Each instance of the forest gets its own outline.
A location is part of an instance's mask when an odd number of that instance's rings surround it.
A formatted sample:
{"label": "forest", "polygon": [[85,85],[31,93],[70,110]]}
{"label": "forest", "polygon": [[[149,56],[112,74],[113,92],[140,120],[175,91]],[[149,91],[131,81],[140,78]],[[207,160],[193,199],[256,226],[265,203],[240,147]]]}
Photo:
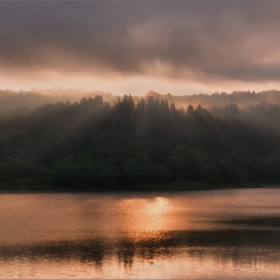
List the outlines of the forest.
{"label": "forest", "polygon": [[[71,191],[100,191],[174,189],[187,189],[189,185],[220,187],[233,187],[242,184],[280,184],[280,112],[276,101],[267,102],[255,93],[257,102],[249,102],[245,107],[244,97],[222,94],[212,95],[212,99],[226,99],[226,102],[211,102],[217,106],[195,102],[183,105],[169,100],[172,96],[159,96],[153,92],[141,98],[128,95],[117,98],[111,98],[112,102],[105,101],[102,95],[81,98],[80,101],[54,102],[32,109],[25,107],[0,113],[0,189],[9,189],[25,186],[41,187]],[[206,99],[211,101],[211,97],[199,96]],[[244,102],[239,104],[237,98]]]}

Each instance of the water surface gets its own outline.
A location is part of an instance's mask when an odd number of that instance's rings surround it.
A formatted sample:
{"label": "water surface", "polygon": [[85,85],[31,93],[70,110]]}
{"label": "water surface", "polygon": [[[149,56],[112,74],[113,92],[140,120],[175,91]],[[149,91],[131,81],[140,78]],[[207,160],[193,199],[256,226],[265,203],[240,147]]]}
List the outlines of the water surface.
{"label": "water surface", "polygon": [[54,278],[129,278],[238,279],[280,279],[280,189],[249,189],[247,190],[223,190],[196,192],[117,194],[0,194],[0,268],[1,278]]}

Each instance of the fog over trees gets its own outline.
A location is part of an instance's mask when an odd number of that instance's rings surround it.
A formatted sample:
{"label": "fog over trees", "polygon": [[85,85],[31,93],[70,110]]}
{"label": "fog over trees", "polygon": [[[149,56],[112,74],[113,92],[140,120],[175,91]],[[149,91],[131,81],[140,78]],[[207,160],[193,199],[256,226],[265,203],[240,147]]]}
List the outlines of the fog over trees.
{"label": "fog over trees", "polygon": [[247,182],[256,183],[280,183],[280,91],[252,92],[215,93],[211,95],[174,96],[170,94],[162,95],[151,91],[143,97],[127,95],[118,97],[102,92],[86,92],[80,100],[75,101],[84,94],[75,95],[73,90],[60,90],[51,95],[50,92],[22,92],[0,91],[0,182],[1,186],[22,185],[45,185],[63,189],[81,191],[112,190],[136,190],[139,185],[149,186],[177,182],[200,182],[215,186],[234,185]]}

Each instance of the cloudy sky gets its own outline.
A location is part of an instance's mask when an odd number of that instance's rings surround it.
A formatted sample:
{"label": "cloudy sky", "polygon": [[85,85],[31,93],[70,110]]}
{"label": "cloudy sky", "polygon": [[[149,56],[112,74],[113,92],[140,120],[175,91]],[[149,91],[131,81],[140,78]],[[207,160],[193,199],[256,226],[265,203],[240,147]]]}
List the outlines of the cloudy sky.
{"label": "cloudy sky", "polygon": [[117,94],[144,94],[151,89],[160,93],[187,94],[203,92],[242,90],[280,89],[280,1],[234,1],[216,1],[212,0],[198,1],[106,1],[0,1],[0,88],[27,89],[34,87],[50,88],[59,86],[76,88],[99,89]]}

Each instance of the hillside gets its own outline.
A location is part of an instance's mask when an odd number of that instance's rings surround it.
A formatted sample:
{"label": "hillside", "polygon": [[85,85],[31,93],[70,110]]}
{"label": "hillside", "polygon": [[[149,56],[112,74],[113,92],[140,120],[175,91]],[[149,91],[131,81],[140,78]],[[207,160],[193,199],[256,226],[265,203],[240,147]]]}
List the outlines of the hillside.
{"label": "hillside", "polygon": [[[255,183],[276,183],[280,181],[280,136],[272,129],[256,122],[252,124],[245,123],[238,116],[238,107],[233,104],[228,105],[228,110],[237,110],[237,114],[219,117],[200,106],[194,107],[190,105],[185,110],[163,100],[159,100],[150,95],[136,103],[131,96],[125,96],[113,105],[104,101],[100,95],[93,98],[84,98],[74,104],[61,102],[47,105],[31,111],[23,117],[15,116],[2,119],[0,123],[0,182],[1,186],[18,185],[39,185],[52,186],[58,189],[95,191],[100,190],[134,190],[140,185],[156,185],[182,181],[206,183],[213,186],[234,185],[248,182]],[[278,108],[265,106],[265,110],[275,112],[270,116],[277,124],[280,120]]]}

